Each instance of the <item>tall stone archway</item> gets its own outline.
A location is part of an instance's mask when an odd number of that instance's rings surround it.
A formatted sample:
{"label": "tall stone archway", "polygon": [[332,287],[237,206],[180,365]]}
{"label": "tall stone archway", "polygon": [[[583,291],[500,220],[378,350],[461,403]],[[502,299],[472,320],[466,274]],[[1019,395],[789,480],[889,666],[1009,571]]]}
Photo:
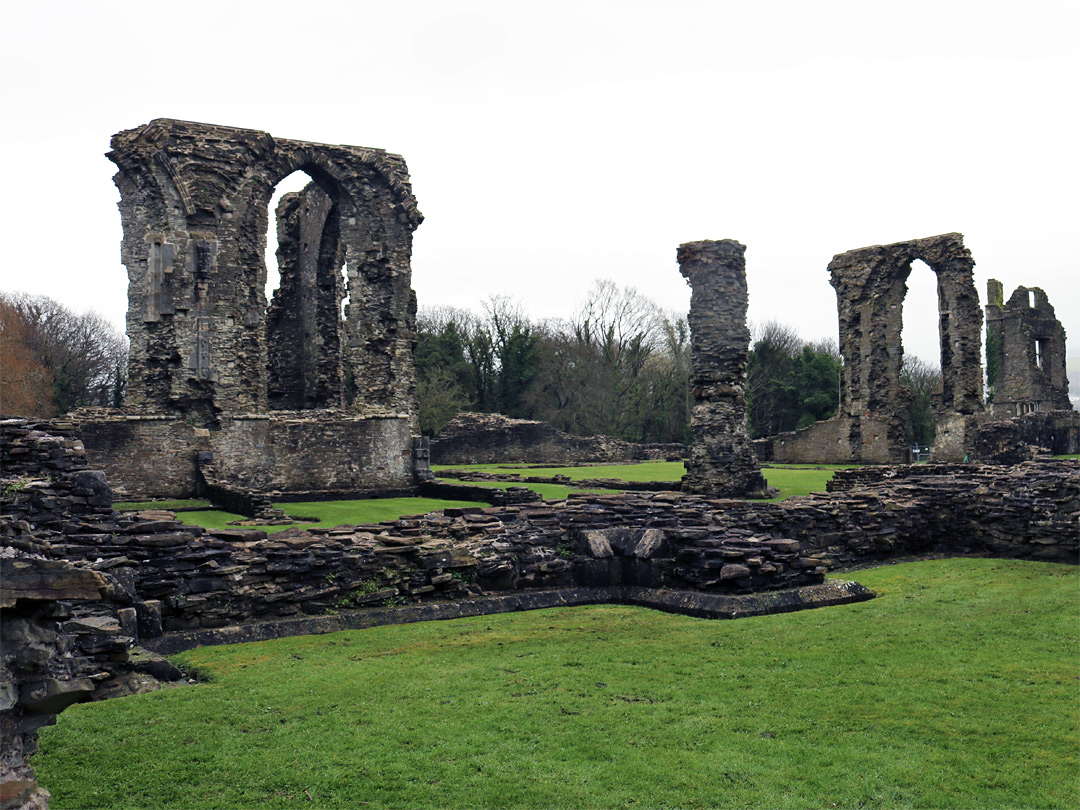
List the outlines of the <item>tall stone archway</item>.
{"label": "tall stone archway", "polygon": [[913,394],[900,381],[904,352],[901,340],[902,312],[912,261],[921,260],[936,274],[939,345],[942,384],[933,401],[938,428],[932,455],[936,460],[960,460],[972,449],[978,420],[984,409],[981,356],[982,313],[973,277],[974,262],[959,233],[857,249],[835,256],[828,266],[837,296],[840,346],[843,362],[840,408],[834,417],[798,431],[773,437],[772,456],[776,461],[903,463],[909,459],[903,433]]}
{"label": "tall stone archway", "polygon": [[133,348],[127,401],[138,410],[151,413],[181,413],[212,425],[220,414],[261,413],[268,409],[264,238],[268,203],[278,182],[298,169],[310,175],[335,209],[334,225],[347,269],[349,299],[363,304],[344,322],[344,366],[357,385],[351,411],[382,409],[412,413],[415,387],[412,365],[415,311],[410,268],[412,232],[422,220],[411,191],[404,160],[381,150],[277,139],[264,132],[158,118],[147,125],[115,135],[109,156],[120,169],[114,179],[121,193],[120,208],[124,226],[123,259],[129,274],[128,332]]}
{"label": "tall stone archway", "polygon": [[[265,132],[158,118],[149,124],[114,135],[111,143],[123,225],[122,257],[129,277],[127,329],[131,345],[125,412],[79,417],[79,428],[90,454],[118,488],[133,496],[187,497],[209,487],[288,492],[354,493],[409,487],[418,468],[414,367],[416,297],[411,288],[411,235],[421,221],[403,158],[381,150],[279,139]],[[267,307],[265,253],[270,199],[282,179],[300,170],[315,182],[281,207],[279,257],[290,277]],[[343,316],[341,305],[347,288],[350,304]]]}

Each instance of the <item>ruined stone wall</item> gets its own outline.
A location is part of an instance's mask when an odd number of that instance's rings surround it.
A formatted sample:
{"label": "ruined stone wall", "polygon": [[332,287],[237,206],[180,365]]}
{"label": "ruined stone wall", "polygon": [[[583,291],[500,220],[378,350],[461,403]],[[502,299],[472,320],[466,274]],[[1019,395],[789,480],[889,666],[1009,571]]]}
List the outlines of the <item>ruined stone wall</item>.
{"label": "ruined stone wall", "polygon": [[398,414],[356,414],[341,410],[278,411],[267,414],[221,416],[215,429],[194,427],[185,420],[164,416],[135,416],[102,409],[84,409],[71,414],[72,428],[81,435],[93,467],[104,470],[122,498],[130,500],[201,497],[203,484],[196,458],[198,453],[209,453],[221,482],[259,492],[363,491],[407,488],[413,485],[411,420]]}
{"label": "ruined stone wall", "polygon": [[1080,414],[1074,410],[1060,410],[1045,412],[1033,412],[1009,419],[987,422],[979,427],[972,459],[981,461],[990,460],[999,463],[1014,463],[1031,458],[1038,454],[1071,455],[1080,453]]}
{"label": "ruined stone wall", "polygon": [[200,486],[195,453],[210,450],[210,429],[195,427],[177,416],[127,414],[111,409],[79,409],[68,416],[73,433],[81,438],[95,468],[104,471],[118,497],[123,500],[137,500],[153,498],[194,498]]}
{"label": "ruined stone wall", "polygon": [[[713,499],[668,492],[574,495],[564,502],[456,509],[374,525],[266,533],[255,529],[204,530],[181,525],[170,512],[116,513],[93,497],[108,499],[100,476],[89,476],[83,486],[56,466],[54,480],[40,478],[18,490],[5,489],[0,533],[7,547],[37,548],[53,559],[89,562],[112,577],[132,608],[131,624],[143,642],[158,634],[319,615],[331,610],[375,605],[469,600],[509,592],[557,588],[632,586],[724,595],[761,592],[820,584],[824,571],[909,554],[985,554],[1076,563],[1080,550],[1080,465],[1075,462],[1030,462],[1012,467],[993,465],[916,465],[900,468],[867,468],[837,474],[836,492],[772,503]],[[5,464],[32,443],[47,450],[38,457],[52,463],[78,452],[69,436],[34,436],[26,424],[4,431]],[[33,464],[26,460],[19,475],[31,478]]]}
{"label": "ruined stone wall", "polygon": [[[147,125],[115,135],[109,156],[120,169],[114,179],[120,191],[124,234],[122,257],[129,274],[128,334],[132,345],[127,393],[129,410],[194,418],[201,427],[212,427],[220,414],[264,413],[268,406],[268,353],[264,255],[269,201],[278,182],[298,169],[308,173],[333,204],[323,223],[316,264],[329,271],[343,253],[351,303],[344,322],[345,361],[357,385],[353,405],[358,411],[375,406],[413,415],[415,386],[411,352],[415,337],[415,297],[410,288],[411,236],[422,218],[413,199],[404,160],[381,150],[308,143],[272,137],[264,132],[158,118]],[[299,307],[297,319],[311,323],[310,298],[286,290],[273,313],[271,335],[290,340],[281,306]],[[338,382],[316,363],[308,380],[313,403],[333,398]],[[340,305],[337,288],[326,281],[323,304]],[[278,347],[273,354],[279,373],[290,365]],[[275,397],[286,395],[276,374]]]}
{"label": "ruined stone wall", "polygon": [[48,559],[55,553],[48,538],[77,538],[80,527],[112,518],[112,496],[103,473],[88,469],[81,441],[53,425],[37,425],[18,418],[0,422],[0,640],[0,804],[5,808],[44,808],[49,792],[38,786],[29,759],[38,748],[37,729],[54,722],[56,714],[75,702],[152,690],[162,681],[179,680],[180,672],[165,659],[132,646],[139,625],[132,576],[112,576],[117,561],[86,560],[80,565],[61,559]]}
{"label": "ruined stone wall", "polygon": [[565,464],[577,462],[620,462],[642,460],[681,459],[687,448],[679,444],[634,444],[606,436],[572,436],[539,421],[514,419],[498,414],[460,413],[452,419],[440,435],[430,441],[431,464],[479,464],[484,463]]}
{"label": "ruined stone wall", "polygon": [[133,605],[149,637],[157,621],[167,633],[317,615],[328,610],[390,603],[462,600],[525,589],[631,585],[729,595],[805,586],[820,582],[824,571],[905,554],[968,553],[1075,562],[1080,551],[1080,466],[1074,462],[1033,462],[1012,467],[989,465],[926,466],[852,471],[857,478],[843,491],[774,503],[712,499],[667,492],[575,495],[561,503],[457,509],[375,525],[266,534],[252,529],[203,530],[182,526],[169,513],[112,513],[106,506],[70,515],[50,513],[44,500],[6,500],[4,521],[18,523],[57,559],[101,561],[96,564],[129,584]]}
{"label": "ruined stone wall", "polygon": [[745,374],[750,335],[746,322],[748,300],[743,245],[733,240],[687,242],[678,248],[677,256],[681,272],[693,289],[688,320],[691,332],[692,366],[691,386],[694,402],[691,414],[692,442],[683,485],[685,491],[719,497],[739,496],[764,491],[765,486],[746,426]]}
{"label": "ruined stone wall", "polygon": [[937,431],[932,454],[937,461],[960,460],[970,452],[983,408],[981,354],[982,315],[973,279],[974,262],[959,233],[858,249],[835,256],[828,266],[838,302],[840,349],[843,359],[840,408],[833,418],[776,438],[771,451],[776,462],[858,462],[882,464],[904,463],[908,459],[904,431],[913,393],[899,382],[904,352],[901,339],[903,305],[912,263],[921,259],[937,277],[939,343],[942,384],[934,396]]}
{"label": "ruined stone wall", "polygon": [[268,405],[272,409],[340,408],[345,405],[345,377],[343,367],[344,327],[341,308],[345,293],[342,271],[345,251],[340,239],[340,214],[331,197],[312,182],[303,192],[284,195],[277,209],[278,247],[277,254],[280,283],[270,303],[267,314],[268,384]]}
{"label": "ruined stone wall", "polygon": [[992,279],[988,283],[986,313],[987,335],[987,371],[990,390],[990,413],[997,418],[1008,418],[1041,411],[1073,410],[1068,394],[1069,385],[1066,372],[1066,333],[1044,291],[1038,288],[1018,287],[1006,303],[1003,299],[1003,289],[1000,282]]}

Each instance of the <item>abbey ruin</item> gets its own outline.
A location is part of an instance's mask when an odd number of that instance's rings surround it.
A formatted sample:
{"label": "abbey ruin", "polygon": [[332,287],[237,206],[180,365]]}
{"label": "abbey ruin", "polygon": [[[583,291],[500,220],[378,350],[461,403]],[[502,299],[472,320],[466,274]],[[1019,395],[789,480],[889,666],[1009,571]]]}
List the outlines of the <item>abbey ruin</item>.
{"label": "abbey ruin", "polygon": [[[835,256],[828,266],[838,303],[840,350],[843,359],[840,405],[834,418],[761,441],[769,460],[785,462],[898,464],[909,461],[903,429],[914,394],[900,381],[904,352],[901,340],[903,306],[913,262],[921,259],[936,275],[937,283],[941,386],[934,398],[937,432],[931,456],[934,461],[963,461],[976,447],[980,427],[989,420],[983,396],[982,315],[973,277],[974,262],[959,233],[854,250]],[[1051,449],[1057,453],[1077,452],[1078,419],[1068,399],[1068,382],[1065,376],[1064,333],[1042,291],[1032,291],[1029,309],[1027,288],[1020,288],[1005,308],[1001,306],[1000,284],[991,280],[987,309],[988,367],[999,369],[1000,383],[990,406],[993,419],[1027,413],[1063,410]],[[1046,444],[1034,420],[1023,430],[1030,443]]]}
{"label": "abbey ruin", "polygon": [[[121,254],[129,276],[127,330],[132,347],[124,412],[78,414],[76,422],[90,452],[116,486],[132,496],[185,497],[197,493],[208,473],[221,483],[265,491],[327,490],[344,492],[409,487],[413,482],[415,300],[410,269],[412,234],[421,221],[403,158],[380,150],[279,139],[264,132],[158,118],[147,125],[115,135],[109,157],[116,165],[124,236]],[[303,193],[285,195],[276,213],[282,283],[268,307],[264,295],[268,205],[277,183],[297,170],[313,179]]]}
{"label": "abbey ruin", "polygon": [[[982,314],[972,276],[974,262],[959,233],[843,252],[828,265],[837,294],[843,371],[841,407],[835,417],[771,441],[772,459],[878,463],[837,473],[826,492],[769,504],[745,499],[768,491],[746,430],[747,282],[743,245],[733,240],[689,242],[678,248],[680,271],[691,286],[693,441],[683,483],[632,492],[574,493],[559,502],[508,489],[494,507],[460,507],[379,524],[266,532],[256,528],[201,529],[163,511],[115,512],[114,497],[213,495],[216,502],[248,508],[287,495],[414,494],[429,474],[426,445],[418,439],[413,364],[416,303],[410,280],[411,235],[421,221],[403,159],[380,150],[277,139],[264,132],[161,119],[114,136],[109,156],[118,166],[132,361],[124,410],[85,409],[57,422],[0,419],[2,622],[0,721],[6,743],[0,766],[4,808],[46,806],[28,759],[37,746],[37,730],[73,702],[145,691],[181,675],[162,655],[196,646],[401,622],[577,604],[623,603],[721,619],[857,602],[874,596],[857,583],[825,579],[826,573],[907,555],[976,555],[1076,563],[1080,554],[1080,479],[1076,462],[1046,459],[1038,447],[1077,453],[1077,414],[1068,405],[1063,331],[1041,289],[1020,287],[1007,303],[993,281],[986,309],[992,398],[984,405],[980,354]],[[934,464],[904,466],[903,417],[912,396],[900,383],[902,302],[914,260],[924,260],[937,275],[942,376]],[[521,420],[461,419],[461,436],[482,431],[487,440],[542,444],[546,459],[580,451],[601,458],[668,457],[679,448],[578,440]],[[271,301],[264,300],[267,211],[276,184],[298,169],[313,179],[303,192],[285,195],[275,211],[281,284]],[[960,463],[978,448],[978,463]],[[462,498],[469,487],[446,485]]]}

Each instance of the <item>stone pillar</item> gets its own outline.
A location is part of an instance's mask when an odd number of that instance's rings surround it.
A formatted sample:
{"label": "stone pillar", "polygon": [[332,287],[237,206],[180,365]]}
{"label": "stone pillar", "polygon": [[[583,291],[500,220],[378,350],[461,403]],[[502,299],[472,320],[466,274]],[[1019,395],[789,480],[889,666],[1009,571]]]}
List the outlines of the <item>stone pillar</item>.
{"label": "stone pillar", "polygon": [[283,195],[277,211],[279,286],[270,303],[267,314],[268,404],[271,409],[339,408],[344,404],[343,335],[342,301],[345,295],[343,278],[344,251],[340,243],[340,227],[338,211],[331,197],[313,182],[301,192]]}
{"label": "stone pillar", "polygon": [[746,322],[747,304],[744,246],[735,240],[689,242],[680,246],[677,253],[680,271],[693,289],[688,319],[691,331],[693,407],[691,421],[693,436],[687,474],[683,480],[683,491],[715,497],[738,497],[763,493],[766,488],[746,427],[745,374],[750,335]]}

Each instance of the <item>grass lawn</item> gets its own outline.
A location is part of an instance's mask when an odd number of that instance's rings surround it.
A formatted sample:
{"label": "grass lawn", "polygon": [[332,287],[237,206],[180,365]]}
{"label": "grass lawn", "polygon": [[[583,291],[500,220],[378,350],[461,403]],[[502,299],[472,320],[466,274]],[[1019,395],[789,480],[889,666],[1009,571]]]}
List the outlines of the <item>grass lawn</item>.
{"label": "grass lawn", "polygon": [[[366,523],[394,520],[403,515],[418,514],[456,506],[485,506],[490,504],[420,498],[388,498],[338,501],[301,502],[274,504],[293,517],[318,517],[318,522],[292,525],[332,527],[336,525]],[[677,480],[686,472],[682,462],[648,462],[634,465],[608,465],[524,470],[518,467],[493,465],[472,465],[454,469],[472,469],[485,472],[501,472],[514,471],[537,476],[569,475],[576,480],[599,478],[640,481],[660,481]],[[781,493],[775,500],[825,490],[825,484],[839,466],[785,465],[781,467],[767,467],[762,470],[770,484],[780,489]],[[230,523],[245,519],[240,515],[217,510],[179,512],[178,519],[185,523],[210,528],[226,528]],[[601,492],[610,490],[585,489],[559,484],[526,484],[548,501],[565,499],[569,493],[582,491]],[[123,504],[123,508],[170,508],[163,502],[148,502],[144,504]],[[467,482],[481,487],[500,488],[518,485],[510,482]],[[265,526],[260,528],[268,532],[279,531],[289,526]]]}
{"label": "grass lawn", "polygon": [[[355,500],[279,503],[274,505],[283,509],[291,517],[317,517],[319,521],[294,524],[303,527],[329,527],[396,520],[403,515],[421,514],[452,507],[474,507],[491,505],[470,501],[447,500],[424,498],[373,498]],[[237,528],[228,524],[245,519],[242,515],[216,510],[199,511],[178,513],[177,519],[189,525],[198,525],[207,528]],[[253,527],[269,532],[281,531],[290,525]]]}
{"label": "grass lawn", "polygon": [[[639,464],[601,465],[578,467],[523,468],[519,465],[440,465],[432,467],[436,471],[448,469],[465,469],[481,472],[497,473],[516,472],[524,477],[531,476],[546,477],[563,474],[574,480],[601,478],[646,482],[680,480],[685,473],[684,462],[644,462]],[[836,470],[858,465],[786,465],[762,467],[762,471],[770,485],[780,489],[780,495],[772,500],[783,500],[789,497],[825,491],[826,483]],[[539,485],[528,484],[530,488],[538,490]]]}
{"label": "grass lawn", "polygon": [[41,733],[41,751],[33,760],[41,784],[52,791],[52,808],[249,808],[704,807],[833,808],[1073,808],[1080,788],[1080,643],[1077,616],[1080,570],[1074,566],[977,559],[915,562],[856,572],[879,598],[861,604],[733,621],[710,621],[621,606],[557,609],[192,650],[178,659],[212,680],[194,687],[71,707]]}

